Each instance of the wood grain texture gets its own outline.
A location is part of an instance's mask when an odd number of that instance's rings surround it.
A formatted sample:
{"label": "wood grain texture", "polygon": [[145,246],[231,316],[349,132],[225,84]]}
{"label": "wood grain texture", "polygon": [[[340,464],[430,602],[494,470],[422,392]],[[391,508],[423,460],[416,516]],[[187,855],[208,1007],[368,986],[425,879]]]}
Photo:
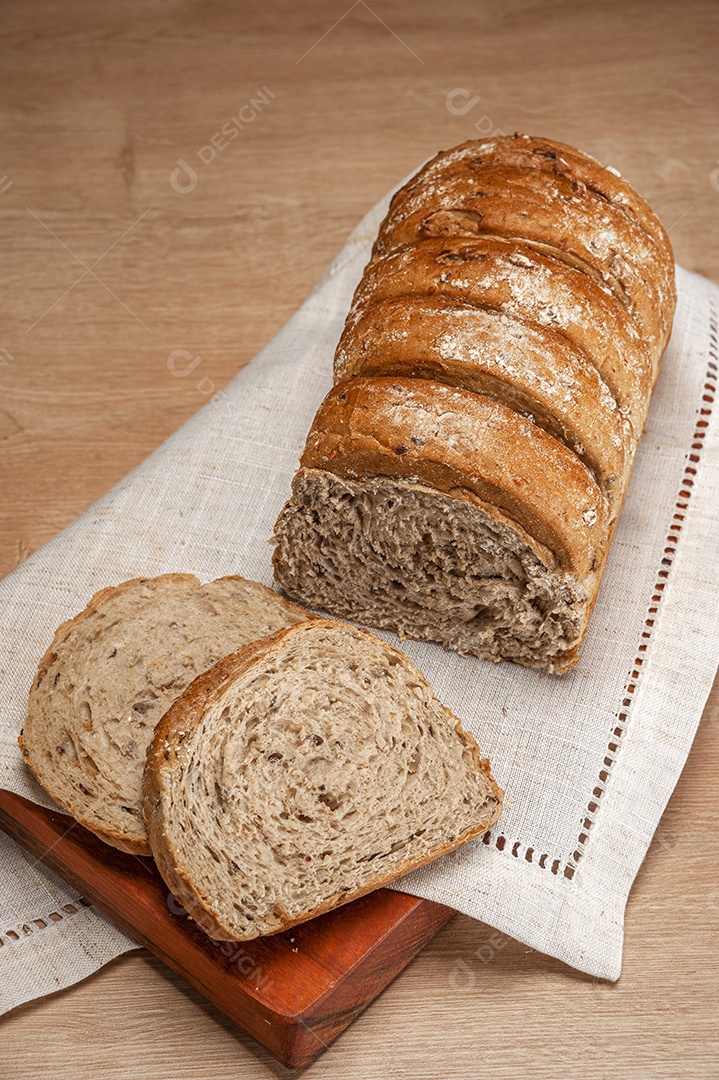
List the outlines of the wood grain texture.
{"label": "wood grain texture", "polygon": [[0,790],[0,827],[140,943],[147,948],[268,1049],[284,1065],[304,1065],[323,1052],[454,914],[450,908],[382,888],[340,909],[275,936],[245,942],[213,941],[185,912],[168,889],[152,860],[112,849],[66,815],[43,808],[11,792]]}
{"label": "wood grain texture", "polygon": [[[492,4],[490,0],[367,4],[318,0],[309,5],[133,0],[121,5],[32,0],[4,9],[0,85],[0,285],[4,302],[0,335],[0,462],[4,495],[0,537],[0,568],[5,573],[94,501],[232,377],[299,305],[358,219],[381,194],[438,149],[496,128],[527,130],[575,144],[618,167],[661,215],[681,264],[719,280],[719,142],[717,131],[719,7],[707,0],[658,0]],[[718,820],[719,698],[716,687],[691,756],[629,900],[623,976],[615,987],[604,986],[460,916],[306,1074],[318,1078],[604,1078],[707,1078],[719,1075],[719,1028],[716,1003],[719,907],[714,859]],[[124,957],[79,986],[21,1008],[0,1022],[4,1069],[13,1080],[157,1077],[163,1079],[290,1076],[168,969],[144,953]],[[275,95],[206,166],[196,155],[264,86]],[[183,194],[172,189],[169,178],[179,158],[194,163],[198,184]],[[173,376],[166,362],[176,348],[202,359],[190,376]]]}

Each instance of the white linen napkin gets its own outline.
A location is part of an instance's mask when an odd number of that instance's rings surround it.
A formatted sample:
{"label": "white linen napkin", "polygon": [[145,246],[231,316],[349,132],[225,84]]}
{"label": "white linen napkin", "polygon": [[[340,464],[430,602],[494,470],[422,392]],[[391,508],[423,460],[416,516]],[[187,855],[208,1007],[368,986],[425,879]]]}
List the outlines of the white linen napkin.
{"label": "white linen napkin", "polygon": [[[432,644],[394,641],[426,674],[439,696],[476,736],[506,794],[506,809],[491,835],[403,879],[400,888],[454,907],[592,975],[616,980],[620,973],[626,897],[686,758],[719,661],[719,453],[712,404],[717,372],[718,286],[679,268],[677,315],[599,598],[579,664],[563,678],[451,654]],[[130,475],[0,584],[0,785],[50,807],[52,803],[25,768],[16,741],[34,671],[58,624],[82,609],[96,590],[129,578],[173,571],[195,572],[203,581],[234,572],[272,584],[270,539],[314,413],[331,384],[332,356],[351,299],[390,196],[372,208],[301,308],[249,366]],[[90,906],[34,930],[31,922],[78,900],[77,895],[3,838],[0,842],[0,978],[4,1009],[77,980],[133,944]],[[191,368],[189,359],[174,356],[168,367]]]}

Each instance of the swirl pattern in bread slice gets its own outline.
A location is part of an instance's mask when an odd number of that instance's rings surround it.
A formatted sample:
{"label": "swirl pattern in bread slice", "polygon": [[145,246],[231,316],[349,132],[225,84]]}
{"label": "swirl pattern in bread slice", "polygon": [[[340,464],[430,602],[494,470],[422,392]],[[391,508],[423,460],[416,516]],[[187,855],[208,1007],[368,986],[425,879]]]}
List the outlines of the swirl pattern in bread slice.
{"label": "swirl pattern in bread slice", "polygon": [[193,679],[227,653],[270,633],[308,618],[308,613],[288,603],[266,586],[233,575],[202,585],[193,574],[168,574],[153,578],[132,580],[97,593],[81,613],[60,627],[39,666],[29,697],[27,718],[19,741],[25,760],[39,782],[61,807],[108,844],[133,854],[150,855],[141,804],[142,777],[147,749],[159,718]]}
{"label": "swirl pattern in bread slice", "polygon": [[476,745],[406,657],[369,632],[341,623],[312,619],[229,656],[196,680],[174,704],[158,726],[148,755],[145,776],[145,814],[153,854],[170,889],[198,923],[216,939],[241,940],[277,933],[366,893],[484,833],[499,817],[502,795]]}

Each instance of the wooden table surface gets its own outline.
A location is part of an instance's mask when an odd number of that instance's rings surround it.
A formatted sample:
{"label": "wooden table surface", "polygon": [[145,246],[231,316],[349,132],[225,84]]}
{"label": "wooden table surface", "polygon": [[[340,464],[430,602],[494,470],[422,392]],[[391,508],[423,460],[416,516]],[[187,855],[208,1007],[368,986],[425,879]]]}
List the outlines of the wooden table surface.
{"label": "wooden table surface", "polygon": [[[706,2],[443,2],[321,0],[310,4],[157,1],[106,3],[37,1],[3,6],[0,114],[0,338],[2,506],[0,572],[8,572],[138,463],[246,363],[296,309],[360,217],[386,189],[437,149],[499,129],[547,135],[575,144],[619,168],[662,216],[681,264],[719,281],[719,48],[719,4]],[[600,983],[459,916],[307,1074],[315,1078],[674,1078],[719,1076],[717,997],[719,905],[715,846],[719,813],[719,696],[716,686],[692,753],[629,900],[623,976],[615,986]],[[161,1079],[291,1076],[161,964],[142,951],[119,959],[81,985],[22,1007],[0,1021],[1,1074],[17,1080],[151,1077]]]}

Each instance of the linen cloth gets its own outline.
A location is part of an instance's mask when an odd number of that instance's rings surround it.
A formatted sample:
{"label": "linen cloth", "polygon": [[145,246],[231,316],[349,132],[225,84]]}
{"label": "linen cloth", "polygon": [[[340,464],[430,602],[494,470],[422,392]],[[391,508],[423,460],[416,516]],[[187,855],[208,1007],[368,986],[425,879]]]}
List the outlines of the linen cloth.
{"label": "linen cloth", "polygon": [[[424,671],[440,697],[477,737],[507,795],[504,813],[491,835],[403,879],[400,889],[447,904],[591,975],[615,980],[620,975],[625,905],[630,888],[689,751],[719,661],[719,457],[712,403],[717,370],[718,286],[679,268],[677,316],[589,632],[578,665],[563,678],[455,655],[429,643],[393,641]],[[334,347],[389,196],[368,213],[305,303],[251,364],[129,476],[0,583],[0,785],[50,807],[52,803],[25,768],[16,743],[33,674],[59,623],[81,610],[96,590],[135,576],[192,571],[203,580],[234,573],[272,584],[270,539],[314,413],[331,384]],[[47,915],[78,904],[77,894],[5,838],[0,838],[0,991],[4,1009],[76,981],[134,944],[91,907],[48,922]]]}

